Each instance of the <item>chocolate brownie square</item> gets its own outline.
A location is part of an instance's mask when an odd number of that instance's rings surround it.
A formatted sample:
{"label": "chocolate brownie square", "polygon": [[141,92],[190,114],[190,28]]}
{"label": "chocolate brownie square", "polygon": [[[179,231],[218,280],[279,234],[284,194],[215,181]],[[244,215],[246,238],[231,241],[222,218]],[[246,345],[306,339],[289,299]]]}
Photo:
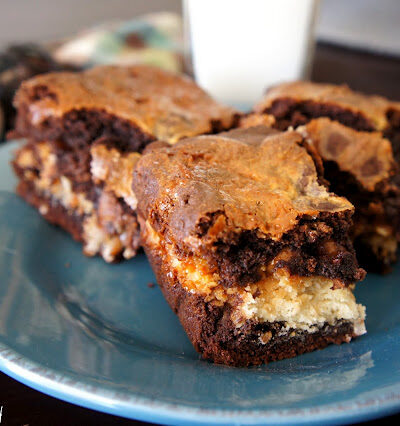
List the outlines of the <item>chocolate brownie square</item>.
{"label": "chocolate brownie square", "polygon": [[263,98],[254,108],[254,114],[242,119],[242,127],[251,125],[251,121],[269,121],[271,127],[282,129],[301,127],[324,161],[325,176],[330,183],[333,191],[348,198],[356,206],[355,223],[352,234],[359,259],[364,267],[373,272],[388,272],[392,263],[396,260],[400,234],[399,230],[400,202],[399,188],[400,182],[399,168],[400,152],[400,104],[378,96],[370,96],[353,91],[349,87],[299,81],[279,85],[269,89]]}
{"label": "chocolate brownie square", "polygon": [[296,129],[300,132],[322,157],[324,165],[324,175],[330,183],[330,190],[349,199],[355,205],[354,226],[351,231],[359,260],[364,267],[371,271],[385,272],[390,270],[390,266],[396,260],[398,240],[400,242],[400,190],[399,167],[394,159],[391,143],[378,132],[368,132],[356,131],[328,118],[313,119],[307,124]]}
{"label": "chocolate brownie square", "polygon": [[254,112],[272,114],[277,120],[276,126],[282,130],[304,124],[314,118],[327,117],[351,128],[362,131],[380,131],[391,141],[396,160],[400,161],[400,103],[391,101],[381,96],[373,96],[354,91],[345,85],[338,85],[300,81],[279,84],[269,89],[264,96],[254,107]]}
{"label": "chocolate brownie square", "polygon": [[363,307],[356,303],[352,290],[356,282],[364,278],[365,271],[359,268],[348,233],[354,208],[346,199],[329,192],[320,173],[320,158],[298,133],[293,131],[282,133],[264,126],[258,126],[216,134],[185,139],[172,146],[151,146],[139,160],[134,170],[133,187],[138,203],[138,216],[141,227],[142,243],[167,301],[178,316],[196,350],[205,358],[220,363],[239,366],[253,365],[294,356],[335,343],[347,342],[365,332]]}
{"label": "chocolate brownie square", "polygon": [[192,81],[186,77],[147,66],[118,67],[114,66],[101,66],[79,73],[65,72],[42,75],[24,82],[16,95],[15,104],[17,115],[14,136],[24,137],[29,140],[17,153],[14,163],[14,168],[20,180],[17,192],[37,208],[47,220],[63,227],[84,244],[84,252],[88,255],[101,254],[106,261],[113,261],[122,257],[129,258],[135,255],[140,245],[134,195],[122,181],[130,171],[146,145],[155,140],[162,140],[172,144],[182,138],[205,133],[212,133],[233,127],[239,114],[234,110],[218,104]]}

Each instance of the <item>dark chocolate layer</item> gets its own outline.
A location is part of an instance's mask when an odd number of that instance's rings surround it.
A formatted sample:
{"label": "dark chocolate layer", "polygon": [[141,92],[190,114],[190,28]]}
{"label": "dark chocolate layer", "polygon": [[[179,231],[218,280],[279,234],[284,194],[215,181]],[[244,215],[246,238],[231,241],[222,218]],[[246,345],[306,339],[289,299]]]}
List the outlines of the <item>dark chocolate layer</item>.
{"label": "dark chocolate layer", "polygon": [[353,220],[355,225],[355,230],[364,223],[368,224],[371,228],[370,232],[367,232],[352,236],[354,246],[357,254],[357,258],[361,266],[371,272],[385,273],[390,272],[391,266],[397,259],[396,252],[373,248],[373,225],[380,226],[388,226],[394,230],[395,237],[400,240],[400,219],[399,215],[400,207],[400,194],[399,175],[395,175],[377,184],[373,192],[365,190],[354,177],[351,173],[339,170],[335,162],[328,161],[324,163],[326,177],[330,183],[330,189],[339,195],[346,196],[356,208]]}
{"label": "dark chocolate layer", "polygon": [[[275,263],[275,268],[286,268],[294,275],[306,276],[319,275],[334,279],[338,279],[347,284],[362,280],[366,273],[359,268],[355,257],[355,253],[348,235],[350,219],[349,214],[339,213],[334,215],[328,214],[322,214],[318,221],[311,219],[301,219],[295,229],[284,235],[281,240],[277,241],[260,237],[256,231],[245,231],[228,235],[222,240],[218,240],[211,249],[203,249],[202,254],[208,261],[211,266],[217,268],[223,285],[228,287],[239,283],[243,286],[260,279],[259,273],[261,265],[267,265],[280,254]],[[204,237],[215,222],[216,217],[210,217],[208,222],[202,221],[199,233],[200,238]],[[183,245],[182,252],[186,249]]]}
{"label": "dark chocolate layer", "polygon": [[[377,184],[374,191],[368,191],[358,183],[352,174],[338,169],[337,163],[329,161],[324,162],[325,175],[330,184],[330,189],[334,192],[347,198],[354,204],[356,208],[354,220],[357,221],[358,216],[362,216],[369,215],[371,221],[380,219],[384,223],[388,223],[395,231],[397,238],[400,239],[400,218],[398,213],[400,210],[400,176],[397,174],[392,176]],[[376,206],[381,206],[377,209],[380,213],[379,216],[372,213],[369,207],[372,203]]]}
{"label": "dark chocolate layer", "polygon": [[273,101],[270,107],[266,108],[264,112],[272,115],[276,118],[276,122],[275,126],[281,130],[285,130],[291,126],[295,128],[300,125],[304,125],[314,118],[323,117],[328,117],[356,130],[371,131],[375,129],[366,117],[361,114],[334,104],[324,103],[320,103],[312,101],[297,101],[291,98],[282,98]]}

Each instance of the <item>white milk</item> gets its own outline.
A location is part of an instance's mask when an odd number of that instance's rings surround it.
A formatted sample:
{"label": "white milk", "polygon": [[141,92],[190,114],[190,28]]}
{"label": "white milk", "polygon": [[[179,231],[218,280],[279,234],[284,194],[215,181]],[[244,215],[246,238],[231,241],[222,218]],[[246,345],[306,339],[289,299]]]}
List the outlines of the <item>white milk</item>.
{"label": "white milk", "polygon": [[197,82],[212,95],[222,102],[239,105],[251,105],[261,96],[266,87],[279,82],[303,78],[306,76],[311,55],[314,14],[316,7],[316,0],[184,0],[184,8],[187,32],[186,39],[190,38],[194,74]]}

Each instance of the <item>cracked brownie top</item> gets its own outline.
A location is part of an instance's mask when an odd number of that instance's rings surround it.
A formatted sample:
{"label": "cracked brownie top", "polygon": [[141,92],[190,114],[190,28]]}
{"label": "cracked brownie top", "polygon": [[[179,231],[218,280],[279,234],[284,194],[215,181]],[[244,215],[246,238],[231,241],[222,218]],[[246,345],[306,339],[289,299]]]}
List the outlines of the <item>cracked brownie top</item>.
{"label": "cracked brownie top", "polygon": [[155,209],[162,215],[166,215],[172,232],[189,237],[198,234],[205,219],[213,215],[220,216],[208,233],[216,236],[227,229],[257,230],[259,233],[277,240],[286,232],[294,228],[302,217],[317,218],[320,214],[352,213],[353,207],[347,200],[328,192],[326,187],[319,183],[317,170],[313,158],[302,144],[302,137],[296,132],[281,133],[263,126],[258,126],[247,129],[238,129],[212,136],[203,136],[184,140],[174,146],[155,149],[139,161],[134,185],[135,191],[142,200],[142,210],[149,211]]}
{"label": "cracked brownie top", "polygon": [[[52,73],[38,76],[23,83],[15,98],[15,107],[23,113],[23,120],[28,121],[30,126],[40,126],[50,118],[60,118],[74,111],[93,110],[113,115],[135,125],[151,138],[175,142],[183,137],[223,130],[231,127],[238,115],[237,111],[216,102],[190,79],[184,76],[171,73],[155,67],[137,65],[128,67],[112,66],[100,66],[79,73],[67,72]],[[23,130],[23,122],[19,127],[17,121],[17,130]]]}

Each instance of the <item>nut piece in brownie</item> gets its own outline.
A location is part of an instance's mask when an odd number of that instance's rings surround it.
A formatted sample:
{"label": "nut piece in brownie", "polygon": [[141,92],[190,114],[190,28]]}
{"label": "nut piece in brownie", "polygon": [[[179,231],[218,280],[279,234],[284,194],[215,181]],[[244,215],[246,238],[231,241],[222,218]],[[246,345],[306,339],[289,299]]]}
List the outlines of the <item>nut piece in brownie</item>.
{"label": "nut piece in brownie", "polygon": [[293,131],[282,133],[264,126],[257,126],[218,134],[185,139],[173,146],[155,147],[140,158],[134,172],[133,186],[138,202],[138,215],[141,226],[142,243],[164,294],[171,307],[177,314],[195,348],[207,359],[220,363],[239,366],[252,365],[290,357],[335,343],[347,342],[364,333],[364,308],[356,303],[352,290],[355,283],[364,277],[364,271],[358,267],[348,233],[354,208],[347,200],[330,193],[319,180],[317,158],[310,155],[300,134]]}
{"label": "nut piece in brownie", "polygon": [[385,272],[396,259],[397,243],[400,239],[400,183],[398,166],[394,158],[390,141],[382,137],[381,132],[372,132],[356,131],[327,118],[312,119],[308,124],[296,128],[316,150],[322,158],[324,163],[324,175],[330,183],[330,190],[349,199],[355,206],[354,226],[352,232],[358,257],[361,263],[370,270]]}
{"label": "nut piece in brownie", "polygon": [[64,72],[41,75],[23,83],[15,98],[17,113],[15,136],[25,137],[29,140],[17,153],[14,163],[15,170],[20,179],[18,193],[37,208],[50,221],[63,227],[84,244],[84,252],[89,255],[101,254],[107,261],[134,256],[139,247],[139,230],[136,216],[135,197],[127,180],[141,152],[150,141],[162,140],[172,144],[184,137],[220,131],[232,127],[239,116],[235,110],[218,104],[192,81],[186,77],[147,66],[118,67],[114,66],[102,66],[79,73]]}
{"label": "nut piece in brownie", "polygon": [[379,96],[370,96],[351,90],[348,86],[317,83],[302,81],[295,81],[278,85],[269,89],[261,100],[254,108],[254,112],[272,114],[276,119],[276,127],[282,130],[304,124],[314,118],[323,117],[328,117],[356,130],[365,131],[381,131],[391,141],[396,160],[400,162],[400,104]]}

